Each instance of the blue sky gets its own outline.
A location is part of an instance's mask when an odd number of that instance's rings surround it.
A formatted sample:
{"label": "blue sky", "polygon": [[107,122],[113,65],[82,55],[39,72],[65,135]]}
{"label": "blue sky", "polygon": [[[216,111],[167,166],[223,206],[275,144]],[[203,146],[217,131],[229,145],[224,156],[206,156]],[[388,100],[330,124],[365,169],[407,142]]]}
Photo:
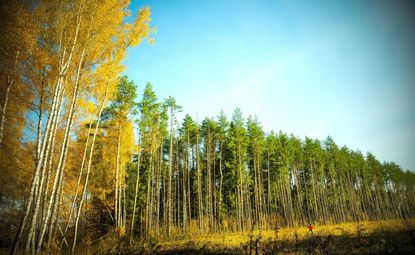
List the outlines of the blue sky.
{"label": "blue sky", "polygon": [[222,108],[230,118],[234,107],[240,107],[246,116],[256,114],[266,131],[275,130],[294,134],[301,138],[307,137],[323,139],[331,135],[337,144],[374,153],[380,161],[394,161],[406,169],[415,170],[415,46],[414,5],[401,1],[226,1],[137,1],[133,0],[130,7],[134,14],[141,6],[150,6],[152,13],[152,25],[156,27],[155,45],[144,44],[131,50],[126,60],[126,74],[138,84],[141,92],[146,81],[151,82],[159,98],[173,96],[183,107],[183,111],[199,118],[217,116]]}

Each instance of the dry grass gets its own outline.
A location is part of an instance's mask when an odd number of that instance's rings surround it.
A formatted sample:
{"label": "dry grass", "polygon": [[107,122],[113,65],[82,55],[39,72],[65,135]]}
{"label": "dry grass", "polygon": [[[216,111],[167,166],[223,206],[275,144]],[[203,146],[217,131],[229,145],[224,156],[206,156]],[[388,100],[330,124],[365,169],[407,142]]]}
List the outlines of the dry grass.
{"label": "dry grass", "polygon": [[[229,232],[217,234],[195,234],[186,236],[179,240],[175,240],[163,241],[159,243],[162,250],[169,250],[182,247],[192,247],[196,248],[205,247],[226,248],[239,247],[249,242],[253,239],[264,241],[278,240],[282,241],[303,240],[313,236],[326,236],[330,235],[334,236],[355,235],[367,235],[376,232],[392,232],[406,229],[408,225],[401,220],[389,220],[385,221],[371,221],[353,222],[331,225],[316,225],[313,234],[309,233],[307,227],[289,228],[280,228],[277,232],[272,230],[261,231],[257,230],[245,232]],[[410,225],[415,225],[415,219],[410,221]]]}
{"label": "dry grass", "polygon": [[415,254],[415,218],[405,222],[401,220],[374,221],[352,222],[333,225],[315,225],[314,233],[309,233],[306,226],[294,228],[282,228],[277,230],[237,232],[226,232],[215,234],[200,233],[196,227],[192,227],[189,232],[183,233],[174,231],[173,237],[169,239],[160,235],[156,237],[145,239],[129,240],[127,236],[110,235],[94,244],[89,251],[84,248],[79,250],[80,254],[95,254],[122,255],[133,254],[142,255],[157,254],[161,255],[212,254],[240,255],[295,254]]}

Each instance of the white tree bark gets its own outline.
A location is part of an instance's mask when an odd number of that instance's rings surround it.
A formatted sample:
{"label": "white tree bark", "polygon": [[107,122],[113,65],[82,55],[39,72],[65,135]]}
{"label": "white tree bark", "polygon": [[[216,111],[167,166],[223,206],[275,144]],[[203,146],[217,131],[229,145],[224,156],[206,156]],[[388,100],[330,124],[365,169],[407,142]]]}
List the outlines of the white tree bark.
{"label": "white tree bark", "polygon": [[[63,173],[65,166],[67,154],[68,153],[69,135],[72,127],[73,119],[76,108],[77,101],[79,94],[80,79],[81,75],[82,67],[85,54],[85,48],[84,48],[78,65],[76,78],[69,111],[68,110],[69,116],[66,123],[64,139],[61,148],[60,158],[59,159],[57,169],[57,176],[59,175],[58,183],[62,182]],[[54,204],[56,199],[56,189],[55,187],[56,179],[55,177],[54,185],[49,203],[46,217],[43,222],[43,225],[41,229],[41,232],[38,243],[38,252],[40,252],[45,232],[46,232],[51,215],[51,211],[50,211]],[[48,230],[53,232],[53,229]]]}
{"label": "white tree bark", "polygon": [[88,129],[87,136],[84,149],[82,160],[80,169],[76,188],[75,191],[74,197],[73,197],[67,222],[65,229],[62,233],[62,239],[60,249],[61,249],[64,242],[67,244],[65,236],[69,228],[69,227],[75,207],[76,201],[78,197],[78,194],[84,168],[84,163],[85,165],[86,158],[89,142],[90,133],[92,125],[92,120],[90,120]]}
{"label": "white tree bark", "polygon": [[87,170],[83,192],[81,198],[76,216],[74,238],[71,251],[71,254],[74,254],[77,239],[78,225],[81,211],[83,202],[85,197],[89,179],[90,174],[93,155],[94,147],[100,123],[102,113],[105,106],[108,95],[109,86],[109,82],[108,80],[106,87],[105,95],[104,96],[99,112],[97,116],[96,126],[95,128],[90,150],[89,155]]}
{"label": "white tree bark", "polygon": [[[16,237],[14,243],[13,247],[10,254],[16,254],[18,246],[27,222],[28,217],[32,208],[32,204],[35,196],[35,192],[38,186],[39,177],[41,165],[41,158],[43,158],[46,143],[42,141],[39,157],[36,164],[35,169],[34,176],[32,180],[31,189],[29,194],[28,201],[25,208],[25,212]],[[54,92],[54,96],[52,102],[52,107],[46,123],[45,134],[42,140],[46,140],[49,135],[52,123],[52,116],[55,112],[55,109],[57,105],[56,102],[58,98],[59,90],[57,85]]]}
{"label": "white tree bark", "polygon": [[38,174],[38,179],[39,183],[36,190],[34,194],[35,200],[34,209],[30,227],[26,241],[25,253],[28,253],[31,245],[30,245],[35,234],[37,222],[37,217],[41,201],[42,195],[40,192],[43,185],[47,160],[51,147],[52,140],[55,136],[56,130],[57,119],[61,109],[62,96],[63,90],[63,86],[61,80],[56,88],[57,92],[57,100],[53,104],[54,108],[48,118],[52,119],[51,120],[50,127],[45,137],[45,139],[42,143],[42,148],[39,160],[36,167],[35,173]]}

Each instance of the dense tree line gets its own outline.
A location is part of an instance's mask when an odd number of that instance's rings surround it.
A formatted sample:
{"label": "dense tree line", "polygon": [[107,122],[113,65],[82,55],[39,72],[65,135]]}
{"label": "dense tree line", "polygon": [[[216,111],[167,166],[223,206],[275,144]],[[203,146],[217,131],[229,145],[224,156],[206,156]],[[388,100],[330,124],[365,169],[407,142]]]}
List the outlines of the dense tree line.
{"label": "dense tree line", "polygon": [[4,36],[0,40],[1,74],[0,159],[1,245],[11,245],[11,255],[20,251],[36,255],[48,249],[55,253],[64,250],[74,254],[79,243],[90,244],[97,238],[115,230],[119,236],[142,237],[174,236],[179,233],[236,231],[301,226],[308,223],[327,224],[348,221],[373,220],[414,217],[415,209],[414,196],[415,174],[391,162],[380,163],[371,153],[365,154],[336,145],[332,138],[321,141],[309,138],[302,140],[293,135],[264,131],[256,117],[245,118],[237,107],[229,119],[222,111],[217,117],[196,120],[187,114],[182,121],[177,118],[182,109],[174,98],[158,99],[150,83],[146,84],[141,95],[133,81],[121,75],[123,69],[122,62],[129,48],[149,38],[152,32],[149,8],[142,8],[134,19],[129,19],[128,1],[45,1],[29,4],[24,1],[13,1],[1,5],[1,25]]}
{"label": "dense tree line", "polygon": [[[239,108],[235,109],[230,120],[222,111],[217,118],[205,118],[199,123],[187,114],[181,123],[176,122],[176,113],[181,110],[173,98],[158,102],[151,84],[147,84],[136,111],[138,115],[132,115],[139,127],[139,144],[132,161],[127,163],[122,182],[126,182],[127,216],[132,212],[130,234],[147,235],[171,235],[172,231],[200,230],[206,232],[234,231],[256,229],[266,229],[283,226],[295,227],[309,223],[328,224],[349,221],[372,220],[411,217],[415,214],[414,202],[415,174],[409,171],[404,171],[393,162],[380,163],[370,152],[365,156],[360,152],[337,146],[331,137],[321,141],[309,138],[302,139],[280,132],[265,133],[256,117],[244,118]],[[129,198],[134,198],[134,203],[128,203]]]}

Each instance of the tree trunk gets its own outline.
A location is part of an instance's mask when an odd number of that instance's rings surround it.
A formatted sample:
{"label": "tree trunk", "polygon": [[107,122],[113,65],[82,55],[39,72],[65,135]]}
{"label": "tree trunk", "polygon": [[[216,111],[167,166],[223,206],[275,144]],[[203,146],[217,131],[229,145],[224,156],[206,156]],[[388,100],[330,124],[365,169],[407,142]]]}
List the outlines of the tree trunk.
{"label": "tree trunk", "polygon": [[0,121],[0,158],[1,156],[3,144],[3,139],[4,127],[6,118],[8,103],[10,92],[17,74],[17,68],[20,51],[21,50],[17,49],[15,58],[13,79],[12,77],[11,80],[8,75],[7,80],[7,88],[4,96],[4,100],[3,104],[1,108],[2,109]]}
{"label": "tree trunk", "polygon": [[101,119],[101,116],[106,103],[109,87],[109,80],[106,85],[106,89],[105,93],[99,112],[97,116],[96,126],[94,132],[93,138],[91,144],[91,148],[89,153],[89,157],[88,161],[87,170],[83,191],[76,216],[75,225],[74,237],[71,252],[71,254],[74,254],[77,239],[78,225],[81,211],[83,202],[85,197],[89,178],[91,169],[93,155],[94,147]]}
{"label": "tree trunk", "polygon": [[138,144],[137,164],[137,165],[135,189],[134,202],[132,218],[130,230],[130,236],[133,236],[134,232],[135,217],[137,204],[138,192],[139,185],[140,171],[141,153],[141,136],[140,136]]}

